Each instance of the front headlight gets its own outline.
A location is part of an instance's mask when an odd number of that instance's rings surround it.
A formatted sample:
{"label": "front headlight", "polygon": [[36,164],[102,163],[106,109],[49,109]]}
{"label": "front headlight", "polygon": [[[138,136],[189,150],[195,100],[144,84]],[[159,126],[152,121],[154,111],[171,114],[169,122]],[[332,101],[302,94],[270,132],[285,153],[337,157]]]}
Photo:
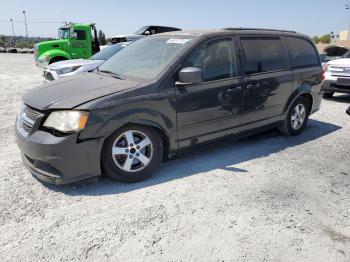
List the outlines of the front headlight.
{"label": "front headlight", "polygon": [[67,67],[55,70],[58,75],[61,75],[71,73],[75,71],[81,67],[80,64],[79,66]]}
{"label": "front headlight", "polygon": [[84,129],[87,122],[89,113],[84,111],[77,111],[72,110],[68,111],[55,111],[50,114],[46,120],[43,126],[55,129],[61,132],[67,133],[72,132],[76,132],[80,131]]}

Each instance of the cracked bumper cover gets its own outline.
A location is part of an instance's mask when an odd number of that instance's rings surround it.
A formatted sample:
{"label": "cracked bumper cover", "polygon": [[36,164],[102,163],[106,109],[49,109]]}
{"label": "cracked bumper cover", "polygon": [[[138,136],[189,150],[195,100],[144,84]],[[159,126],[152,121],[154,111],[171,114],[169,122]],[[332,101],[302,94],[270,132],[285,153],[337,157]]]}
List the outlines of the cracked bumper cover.
{"label": "cracked bumper cover", "polygon": [[32,175],[42,181],[55,184],[65,184],[101,175],[100,156],[103,140],[102,138],[83,141],[78,142],[78,133],[63,137],[57,137],[47,132],[39,130],[25,137],[16,129],[16,138],[17,144],[21,152],[24,165],[28,168]]}

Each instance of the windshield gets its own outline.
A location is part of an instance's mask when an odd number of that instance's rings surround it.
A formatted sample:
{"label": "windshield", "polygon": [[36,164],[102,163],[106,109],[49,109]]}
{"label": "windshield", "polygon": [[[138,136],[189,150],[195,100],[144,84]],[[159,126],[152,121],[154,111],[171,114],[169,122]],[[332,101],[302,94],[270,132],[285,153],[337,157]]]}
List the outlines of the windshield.
{"label": "windshield", "polygon": [[91,57],[92,60],[107,60],[115,54],[121,50],[128,45],[128,43],[125,43],[121,44],[115,44],[107,47],[103,49],[102,50]]}
{"label": "windshield", "polygon": [[59,38],[61,39],[65,39],[69,38],[69,29],[67,28],[60,28],[59,31]]}
{"label": "windshield", "polygon": [[171,61],[187,47],[193,40],[189,38],[174,38],[162,36],[154,37],[143,38],[134,42],[134,43],[116,54],[100,66],[100,70],[111,72],[124,78],[138,78],[151,80],[156,78],[164,69],[170,65]]}
{"label": "windshield", "polygon": [[144,32],[150,27],[147,26],[143,26],[145,27],[142,27],[134,33],[137,35],[141,35],[145,33]]}

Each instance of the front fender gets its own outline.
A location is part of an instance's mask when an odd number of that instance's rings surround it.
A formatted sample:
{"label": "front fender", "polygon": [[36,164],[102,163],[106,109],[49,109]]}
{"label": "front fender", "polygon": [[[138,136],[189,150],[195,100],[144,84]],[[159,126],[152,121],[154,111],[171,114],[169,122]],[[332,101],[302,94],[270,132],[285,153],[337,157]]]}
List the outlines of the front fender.
{"label": "front fender", "polygon": [[[99,137],[107,138],[108,137],[117,130],[128,124],[139,124],[153,127],[159,130],[163,133],[167,140],[169,148],[169,153],[176,152],[178,148],[177,141],[176,118],[176,98],[173,90],[166,92],[162,92],[151,95],[136,97],[122,97],[122,94],[116,95],[117,99],[113,96],[107,98],[103,98],[80,106],[78,109],[90,110],[88,125],[89,128],[83,131],[80,136],[83,139],[87,139]],[[136,90],[135,92],[140,92]]]}
{"label": "front fender", "polygon": [[110,136],[113,132],[127,124],[133,123],[138,124],[143,124],[152,126],[157,128],[161,130],[167,134],[168,130],[175,128],[173,123],[167,116],[156,110],[148,108],[133,108],[126,111],[122,111],[112,115],[108,118],[106,120],[103,125],[101,125],[97,133],[102,135],[106,137]]}

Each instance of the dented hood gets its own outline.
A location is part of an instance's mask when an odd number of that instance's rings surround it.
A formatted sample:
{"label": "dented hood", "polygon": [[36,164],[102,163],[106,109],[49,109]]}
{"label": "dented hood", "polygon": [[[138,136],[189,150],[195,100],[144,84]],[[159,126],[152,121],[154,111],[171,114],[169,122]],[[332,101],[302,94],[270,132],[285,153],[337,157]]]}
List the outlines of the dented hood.
{"label": "dented hood", "polygon": [[76,76],[70,77],[44,84],[28,92],[23,98],[24,103],[39,110],[56,109],[70,109],[78,106],[82,104],[104,96],[123,91],[140,86],[140,84],[134,81],[117,79],[107,75],[95,73],[85,73]]}

